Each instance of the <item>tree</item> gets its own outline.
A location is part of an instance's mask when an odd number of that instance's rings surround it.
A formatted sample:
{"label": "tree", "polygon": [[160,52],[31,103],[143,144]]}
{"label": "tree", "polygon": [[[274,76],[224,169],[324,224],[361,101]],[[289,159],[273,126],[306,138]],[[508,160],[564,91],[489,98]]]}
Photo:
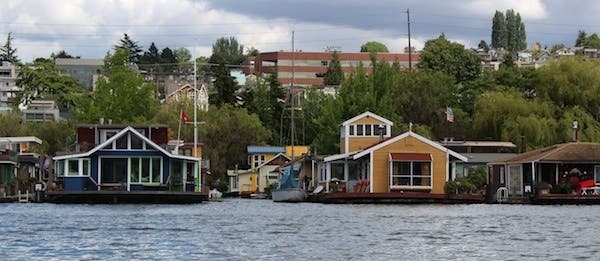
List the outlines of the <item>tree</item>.
{"label": "tree", "polygon": [[212,46],[212,54],[209,59],[209,63],[216,64],[231,64],[236,65],[241,64],[245,57],[243,53],[244,46],[239,44],[235,37],[226,38],[221,36]]}
{"label": "tree", "polygon": [[77,58],[69,54],[64,50],[60,50],[59,52],[55,54],[53,53],[49,56],[53,59],[62,58],[66,58],[70,59],[75,58]]}
{"label": "tree", "polygon": [[492,22],[492,47],[497,48],[503,48],[512,53],[514,53],[527,48],[526,41],[526,35],[525,26],[521,19],[520,14],[512,9],[508,9],[504,15],[501,11],[496,11]]}
{"label": "tree", "polygon": [[153,41],[148,49],[148,51],[144,52],[144,53],[140,62],[140,63],[145,64],[156,64],[160,63],[160,54],[154,42]]}
{"label": "tree", "polygon": [[506,39],[506,27],[504,15],[503,13],[497,10],[493,18],[492,25],[491,46],[494,48],[504,48],[507,46]]}
{"label": "tree", "polygon": [[326,85],[339,85],[343,79],[344,75],[342,70],[337,51],[332,52],[332,59],[328,65],[327,70],[326,74],[325,72],[324,83]]}
{"label": "tree", "polygon": [[488,52],[490,48],[486,42],[485,40],[481,40],[478,45],[478,48],[485,50],[487,52]]}
{"label": "tree", "polygon": [[228,179],[226,175],[226,170],[235,168],[236,164],[242,165],[247,159],[246,149],[248,145],[256,145],[265,144],[269,136],[269,132],[261,123],[257,115],[248,113],[245,109],[237,108],[225,103],[223,106],[215,108],[201,114],[200,118],[205,122],[199,130],[199,141],[204,144],[203,152],[203,158],[209,159],[211,163],[211,172],[214,174],[212,186],[221,186],[227,183]]}
{"label": "tree", "polygon": [[17,49],[12,47],[12,40],[14,39],[11,32],[9,32],[7,38],[6,43],[1,47],[0,48],[0,61],[7,61],[11,63],[15,64],[20,62],[17,56],[16,55]]}
{"label": "tree", "polygon": [[220,106],[223,104],[228,104],[235,105],[237,101],[236,95],[235,95],[237,88],[237,84],[227,68],[223,63],[217,69],[215,73],[214,89],[216,91],[210,99],[210,103]]}
{"label": "tree", "polygon": [[587,37],[586,32],[582,30],[579,30],[575,45],[577,47],[583,47],[584,45],[584,43]]}
{"label": "tree", "polygon": [[183,47],[175,49],[174,54],[177,62],[177,66],[178,66],[180,72],[182,72],[187,68],[189,72],[189,69],[194,66],[189,66],[191,65],[192,57],[190,50],[186,48]]}
{"label": "tree", "polygon": [[584,47],[591,48],[596,48],[596,49],[600,48],[600,37],[595,33],[593,34],[588,36],[585,40],[583,44]]}
{"label": "tree", "polygon": [[93,97],[86,101],[81,102],[75,115],[79,122],[89,123],[94,122],[98,122],[100,118],[108,119],[112,119],[113,123],[127,124],[138,123],[149,123],[159,109],[159,103],[154,97],[154,84],[145,82],[136,69],[132,68],[129,62],[130,54],[127,49],[119,48],[115,48],[114,54],[108,53],[104,60],[103,77],[99,78],[98,85]]}
{"label": "tree", "polygon": [[250,57],[254,57],[259,55],[260,53],[261,52],[257,49],[253,47],[251,47],[246,50],[246,56]]}
{"label": "tree", "polygon": [[140,59],[142,51],[141,46],[139,46],[138,42],[134,41],[129,37],[127,33],[124,33],[124,35],[122,39],[120,39],[119,44],[115,47],[128,50],[129,55],[128,58],[128,62],[133,63],[138,63]]}
{"label": "tree", "polygon": [[44,59],[37,59],[32,66],[21,66],[19,74],[16,81],[17,86],[21,86],[23,90],[17,94],[15,106],[21,103],[27,104],[32,100],[37,98],[52,99],[56,100],[58,107],[61,108],[71,109],[86,95],[87,91],[72,77],[62,74],[52,60]]}
{"label": "tree", "polygon": [[560,43],[559,43],[557,44],[552,45],[551,50],[550,48],[550,53],[554,55],[556,55],[558,51],[562,50],[563,49],[567,47],[564,44]]}
{"label": "tree", "polygon": [[454,76],[457,82],[463,82],[475,79],[480,75],[482,66],[479,57],[470,51],[465,49],[464,46],[458,43],[448,41],[443,34],[436,39],[427,41],[421,53],[421,62],[418,64],[419,68],[437,71],[437,70],[442,71],[450,75]]}
{"label": "tree", "polygon": [[369,41],[361,46],[360,52],[369,52],[369,53],[373,52],[377,53],[379,52],[388,53],[389,51],[387,47],[387,46],[382,43],[375,41]]}
{"label": "tree", "polygon": [[161,51],[159,61],[161,65],[162,70],[166,71],[171,72],[177,67],[177,59],[175,55],[171,49],[167,47],[166,47]]}

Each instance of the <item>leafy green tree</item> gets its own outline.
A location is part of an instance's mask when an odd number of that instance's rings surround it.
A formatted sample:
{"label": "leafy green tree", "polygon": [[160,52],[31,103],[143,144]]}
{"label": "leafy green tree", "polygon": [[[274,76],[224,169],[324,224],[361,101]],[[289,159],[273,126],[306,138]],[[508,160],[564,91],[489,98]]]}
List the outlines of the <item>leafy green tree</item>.
{"label": "leafy green tree", "polygon": [[200,116],[201,120],[207,122],[199,127],[199,141],[204,144],[203,157],[211,160],[211,172],[218,178],[213,178],[214,183],[213,186],[220,185],[219,180],[223,183],[227,182],[226,170],[234,168],[236,164],[242,164],[247,161],[246,149],[248,145],[260,145],[265,144],[269,137],[269,131],[262,124],[257,115],[248,113],[245,109],[240,108],[236,108],[228,104],[216,108],[212,108]]}
{"label": "leafy green tree", "polygon": [[124,33],[124,35],[122,39],[120,39],[119,44],[115,47],[128,50],[129,53],[128,62],[133,63],[138,63],[140,59],[142,51],[141,46],[139,46],[138,42],[134,41],[129,37],[127,33]]}
{"label": "leafy green tree", "polygon": [[554,55],[556,55],[558,51],[563,49],[567,47],[564,44],[560,43],[552,45],[551,50],[550,48],[550,53]]}
{"label": "leafy green tree", "polygon": [[44,59],[37,59],[32,66],[21,66],[20,73],[17,78],[16,85],[23,87],[22,91],[17,94],[14,105],[21,103],[27,104],[34,99],[55,99],[59,108],[64,108],[71,109],[87,92],[74,78],[62,74],[52,60]]}
{"label": "leafy green tree", "polygon": [[9,32],[5,44],[1,47],[0,48],[0,61],[7,61],[12,63],[15,64],[20,62],[17,56],[16,55],[17,49],[12,47],[12,40],[14,39],[11,32]]}
{"label": "leafy green tree", "polygon": [[475,79],[479,76],[482,70],[481,62],[479,57],[470,51],[465,49],[464,46],[458,43],[448,41],[443,34],[436,39],[427,41],[421,53],[421,62],[418,64],[419,68],[437,71],[442,71],[450,75],[454,76],[457,82],[463,82]]}
{"label": "leafy green tree", "polygon": [[364,52],[373,53],[371,52],[377,53],[379,52],[388,53],[389,51],[387,47],[387,46],[380,42],[374,41],[369,41],[361,46],[361,48],[360,52]]}
{"label": "leafy green tree", "polygon": [[229,104],[233,105],[237,104],[236,92],[237,90],[237,84],[235,80],[231,75],[227,67],[223,64],[221,64],[215,73],[214,90],[216,91],[210,98],[210,102],[215,105],[220,106],[223,104]]}
{"label": "leafy green tree", "polygon": [[21,117],[20,113],[15,112],[0,113],[0,137],[21,136],[26,130],[21,123]]}
{"label": "leafy green tree", "polygon": [[332,59],[328,65],[327,70],[326,74],[325,72],[324,83],[326,85],[339,85],[342,81],[344,76],[339,59],[339,56],[336,50],[332,54]]}
{"label": "leafy green tree", "polygon": [[246,50],[246,56],[250,57],[254,57],[259,55],[260,53],[261,52],[257,49],[253,47],[251,47]]}
{"label": "leafy green tree", "polygon": [[68,121],[61,120],[56,122],[28,123],[24,126],[31,131],[27,134],[35,136],[41,139],[43,143],[39,147],[41,153],[46,155],[55,156],[57,152],[73,151],[74,149],[76,132],[74,126]]}
{"label": "leafy green tree", "polygon": [[239,44],[235,37],[226,38],[221,36],[212,46],[212,54],[209,59],[209,63],[216,64],[232,64],[236,65],[241,64],[244,59],[245,59],[245,55],[243,54],[244,46]]}
{"label": "leafy green tree", "polygon": [[584,40],[583,45],[584,47],[591,48],[600,48],[600,37],[595,33],[591,35],[590,35]]}
{"label": "leafy green tree", "polygon": [[315,87],[309,87],[305,92],[306,99],[302,102],[302,110],[304,114],[305,125],[304,129],[305,137],[305,144],[312,144],[319,133],[318,122],[319,117],[324,113],[325,108],[325,104],[333,101],[334,96],[329,95],[322,92],[319,88]]}
{"label": "leafy green tree", "polygon": [[335,99],[324,99],[324,103],[322,113],[315,122],[318,133],[313,142],[313,146],[321,153],[327,154],[339,152],[339,131],[338,126],[344,121],[366,111],[370,111],[395,122],[399,122],[399,118],[395,111],[395,107],[393,101],[393,88],[398,86],[398,80],[399,68],[397,64],[393,66],[388,63],[381,62],[375,66],[371,77],[368,76],[366,70],[360,63],[355,72],[351,73],[344,81]]}
{"label": "leafy green tree", "polygon": [[183,47],[175,49],[174,53],[180,71],[182,71],[186,68],[190,68],[192,57],[190,50],[186,48]]}
{"label": "leafy green tree", "polygon": [[209,64],[209,58],[207,57],[201,56],[196,58],[196,66],[197,72],[198,74],[202,74],[210,72],[211,67]]}
{"label": "leafy green tree", "polygon": [[278,82],[276,74],[271,74],[267,79],[261,78],[257,78],[253,86],[246,86],[245,90],[243,93],[244,103],[243,107],[247,109],[249,113],[256,114],[266,128],[270,131],[271,135],[269,142],[271,144],[278,144],[280,140],[281,115],[283,110],[283,104],[282,102],[285,98],[285,94],[279,82]]}
{"label": "leafy green tree", "polygon": [[159,103],[154,97],[154,84],[145,82],[137,70],[131,67],[129,62],[130,54],[126,49],[120,48],[115,48],[114,54],[107,54],[104,60],[103,77],[99,78],[98,85],[96,91],[91,99],[81,102],[75,115],[79,122],[85,123],[96,122],[101,118],[112,119],[113,123],[127,124],[136,123],[149,123],[159,109]]}

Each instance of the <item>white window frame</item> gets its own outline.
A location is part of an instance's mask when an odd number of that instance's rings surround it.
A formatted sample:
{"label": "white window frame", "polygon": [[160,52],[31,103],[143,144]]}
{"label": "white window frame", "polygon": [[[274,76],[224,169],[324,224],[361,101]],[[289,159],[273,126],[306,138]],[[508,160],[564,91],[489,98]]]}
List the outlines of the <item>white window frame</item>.
{"label": "white window frame", "polygon": [[[132,184],[140,185],[155,184],[162,184],[163,178],[163,165],[164,167],[163,157],[153,156],[141,156],[139,157],[128,157],[128,179],[131,185]],[[150,170],[149,177],[151,181],[153,176],[152,170],[153,164],[153,159],[159,159],[160,161],[160,166],[159,170],[160,174],[159,177],[159,182],[142,182],[142,167],[140,161],[143,159],[149,159],[149,172]],[[134,183],[131,179],[131,174],[133,163],[132,159],[134,158],[138,159],[138,166],[139,164],[138,173],[138,181]]]}
{"label": "white window frame", "polygon": [[[515,164],[513,165],[508,165],[508,168],[506,181],[506,185],[509,191],[509,194],[519,195],[523,195],[524,191],[523,186],[523,168],[522,164]],[[511,175],[512,171],[511,168],[518,168],[518,171],[520,175],[520,184],[519,188],[514,191],[511,191],[512,186],[511,181]]]}
{"label": "white window frame", "polygon": [[[88,158],[76,158],[74,159],[65,159],[62,163],[64,167],[63,171],[62,176],[69,177],[73,177],[84,176],[89,177],[91,174],[91,160]],[[72,161],[77,161],[78,163],[78,170],[77,175],[69,175],[69,162]],[[84,175],[83,171],[84,167],[84,163],[88,168],[88,174]],[[61,164],[60,162],[57,164]]]}
{"label": "white window frame", "polygon": [[[389,165],[389,185],[390,189],[431,189],[433,186],[433,160],[429,161],[423,161],[415,160],[411,161],[405,160],[391,160],[390,158]],[[430,186],[424,186],[420,185],[416,186],[412,184],[415,177],[426,177],[422,175],[414,175],[414,163],[416,162],[420,163],[429,162],[429,174]],[[410,175],[393,175],[393,166],[395,162],[410,162]],[[396,177],[400,178],[405,177],[403,178],[409,177],[411,185],[408,186],[404,185],[393,185],[393,178]]]}

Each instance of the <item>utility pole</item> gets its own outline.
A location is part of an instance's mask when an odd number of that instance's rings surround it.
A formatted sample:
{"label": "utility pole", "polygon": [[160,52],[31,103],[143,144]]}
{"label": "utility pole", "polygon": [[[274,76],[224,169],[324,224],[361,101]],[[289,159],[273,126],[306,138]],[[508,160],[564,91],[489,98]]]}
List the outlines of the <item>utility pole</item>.
{"label": "utility pole", "polygon": [[294,117],[295,105],[295,100],[294,75],[295,70],[294,67],[295,57],[294,36],[294,31],[292,31],[292,62],[291,89],[291,140],[291,156],[292,162],[294,159],[294,149],[295,129]]}
{"label": "utility pole", "polygon": [[409,9],[406,10],[407,15],[408,35],[408,46],[409,52],[408,50],[409,56],[409,71],[412,70],[412,55],[411,38],[410,21],[410,16]]}

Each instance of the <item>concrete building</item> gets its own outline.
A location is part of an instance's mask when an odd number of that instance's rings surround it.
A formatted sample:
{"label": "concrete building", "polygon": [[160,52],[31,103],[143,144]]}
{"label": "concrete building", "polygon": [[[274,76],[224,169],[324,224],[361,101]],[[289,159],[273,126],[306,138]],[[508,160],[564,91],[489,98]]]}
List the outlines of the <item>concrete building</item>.
{"label": "concrete building", "polygon": [[16,84],[16,80],[19,72],[18,67],[7,61],[2,61],[0,65],[0,111],[9,111],[12,100],[21,89]]}
{"label": "concrete building", "polygon": [[56,66],[61,70],[63,74],[68,75],[72,77],[78,81],[81,85],[90,90],[94,90],[98,78],[102,71],[102,67],[104,63],[102,59],[87,59],[65,58],[56,58],[55,61]]}
{"label": "concrete building", "polygon": [[[327,70],[327,66],[332,59],[332,52],[289,52],[282,51],[278,52],[267,52],[259,54],[258,56],[249,58],[254,60],[249,60],[243,63],[249,65],[254,63],[254,71],[257,75],[266,74],[277,73],[279,80],[283,86],[289,86],[292,81],[292,71],[294,75],[294,85],[299,86],[323,85],[324,81],[324,76]],[[342,70],[346,73],[351,73],[361,62],[369,73],[372,69],[370,53],[349,53],[339,52],[338,55]],[[403,53],[377,53],[377,61],[383,61],[392,63],[398,62],[402,68],[409,68],[409,54]],[[419,62],[420,58],[419,54],[412,54],[412,60],[413,66]],[[253,70],[246,70],[247,73]]]}
{"label": "concrete building", "polygon": [[33,100],[28,104],[26,109],[22,110],[23,114],[22,113],[22,118],[23,122],[37,122],[56,121],[60,119],[60,112],[56,105],[55,100]]}

